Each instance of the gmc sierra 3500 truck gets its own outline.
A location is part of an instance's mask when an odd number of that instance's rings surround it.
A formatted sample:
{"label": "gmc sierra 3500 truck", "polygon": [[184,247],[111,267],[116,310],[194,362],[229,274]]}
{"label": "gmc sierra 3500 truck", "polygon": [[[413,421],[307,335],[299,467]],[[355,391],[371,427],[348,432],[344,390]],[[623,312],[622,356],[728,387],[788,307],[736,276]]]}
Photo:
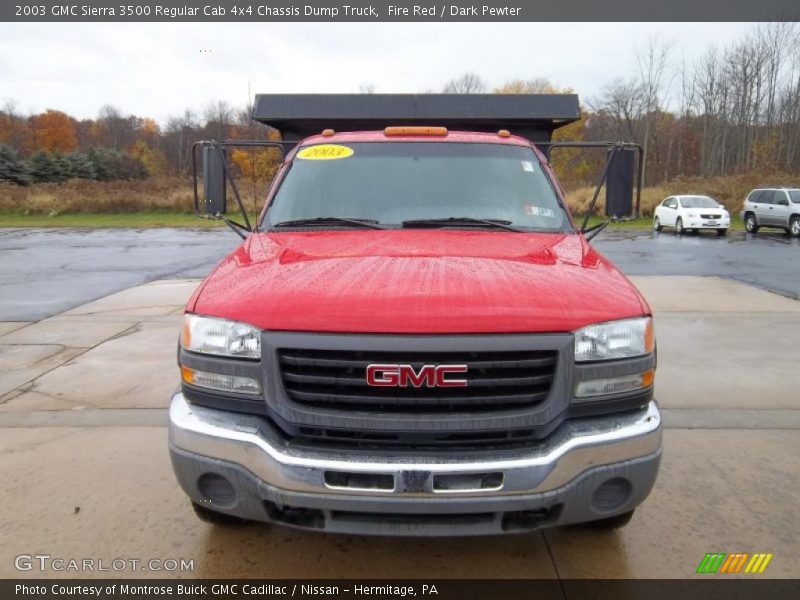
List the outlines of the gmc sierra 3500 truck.
{"label": "gmc sierra 3500 truck", "polygon": [[[393,535],[471,535],[527,531],[542,527],[587,522],[609,527],[623,526],[654,485],[661,457],[661,419],[653,394],[656,354],[651,311],[641,293],[577,230],[546,156],[537,148],[559,124],[578,118],[576,97],[458,97],[390,96],[368,97],[258,96],[254,117],[291,133],[325,125],[338,126],[301,139],[287,151],[256,224],[240,235],[246,239],[199,285],[186,307],[179,349],[182,388],[172,398],[169,414],[169,442],[174,471],[200,518],[212,522],[265,521],[320,531]],[[213,157],[224,151],[212,143],[204,186],[212,186]],[[548,101],[569,104],[566,116]],[[496,125],[520,129],[525,135],[513,135]]]}

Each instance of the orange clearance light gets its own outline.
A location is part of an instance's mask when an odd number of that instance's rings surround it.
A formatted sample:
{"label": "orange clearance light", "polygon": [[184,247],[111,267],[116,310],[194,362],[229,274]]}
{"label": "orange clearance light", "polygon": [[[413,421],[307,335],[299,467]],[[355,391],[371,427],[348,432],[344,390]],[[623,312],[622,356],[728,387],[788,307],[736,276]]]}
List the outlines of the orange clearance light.
{"label": "orange clearance light", "polygon": [[418,126],[391,126],[385,128],[384,133],[385,136],[437,136],[441,137],[449,135],[446,127]]}
{"label": "orange clearance light", "polygon": [[324,129],[320,134],[324,137],[330,137],[334,135],[336,133],[333,129],[327,128],[329,129]]}
{"label": "orange clearance light", "polygon": [[505,138],[509,138],[511,135],[510,131],[505,129],[500,129],[502,130],[498,130],[497,135],[500,137]]}
{"label": "orange clearance light", "polygon": [[181,370],[182,378],[185,382],[190,384],[194,382],[194,373],[192,369],[184,365],[181,365]]}
{"label": "orange clearance light", "polygon": [[654,374],[655,376],[654,370],[651,369],[642,374],[642,387],[648,387],[653,385],[654,379]]}

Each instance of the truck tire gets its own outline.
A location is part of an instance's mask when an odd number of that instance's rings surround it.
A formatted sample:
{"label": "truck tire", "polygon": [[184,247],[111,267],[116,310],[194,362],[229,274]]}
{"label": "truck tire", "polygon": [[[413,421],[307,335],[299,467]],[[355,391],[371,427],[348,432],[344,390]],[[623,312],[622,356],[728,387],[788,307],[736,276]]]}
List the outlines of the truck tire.
{"label": "truck tire", "polygon": [[745,216],[745,228],[748,233],[752,233],[754,234],[758,232],[759,228],[756,219],[755,215],[752,213],[747,213]]}
{"label": "truck tire", "polygon": [[202,521],[213,525],[230,526],[239,526],[249,523],[245,519],[224,513],[218,512],[196,503],[192,501],[192,507],[197,517]]}
{"label": "truck tire", "polygon": [[624,513],[603,519],[587,522],[586,526],[593,529],[617,529],[625,526],[630,522],[635,511],[635,509]]}
{"label": "truck tire", "polygon": [[794,237],[800,237],[800,216],[793,216],[790,222],[789,233]]}

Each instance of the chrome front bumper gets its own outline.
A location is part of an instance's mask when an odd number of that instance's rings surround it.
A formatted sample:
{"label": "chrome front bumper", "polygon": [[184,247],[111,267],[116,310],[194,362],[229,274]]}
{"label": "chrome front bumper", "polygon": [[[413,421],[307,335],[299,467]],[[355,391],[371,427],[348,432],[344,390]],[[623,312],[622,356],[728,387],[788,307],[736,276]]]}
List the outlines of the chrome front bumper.
{"label": "chrome front bumper", "polygon": [[[566,421],[560,428],[534,448],[474,453],[422,453],[410,456],[393,453],[316,449],[289,447],[275,430],[263,419],[247,415],[195,406],[188,403],[180,392],[173,396],[169,413],[169,438],[171,448],[184,454],[205,457],[239,466],[269,486],[285,491],[326,495],[442,498],[446,496],[487,497],[539,494],[560,488],[591,468],[656,455],[661,447],[661,416],[654,401],[644,410],[637,413]],[[383,481],[393,481],[393,485],[381,487],[344,486],[331,483],[331,473],[383,476]],[[470,487],[470,481],[481,481],[480,474],[494,473],[490,487]],[[444,481],[462,482],[458,485],[436,485],[441,476],[465,476]],[[357,476],[354,481],[365,481]]]}

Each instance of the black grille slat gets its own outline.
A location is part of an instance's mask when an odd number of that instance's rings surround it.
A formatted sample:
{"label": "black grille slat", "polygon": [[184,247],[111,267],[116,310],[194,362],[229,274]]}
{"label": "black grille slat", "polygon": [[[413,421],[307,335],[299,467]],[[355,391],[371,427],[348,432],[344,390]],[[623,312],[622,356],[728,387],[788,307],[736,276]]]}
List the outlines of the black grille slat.
{"label": "black grille slat", "polygon": [[[420,412],[452,414],[462,412],[471,414],[532,407],[546,401],[554,381],[558,358],[557,350],[458,352],[411,352],[333,350],[282,348],[277,351],[278,365],[288,398],[298,404],[344,411],[373,411],[387,413]],[[467,379],[467,387],[415,387],[411,385],[400,387],[368,386],[366,379],[367,366],[371,364],[393,364],[410,365],[418,370],[422,365],[466,364],[469,370],[465,375],[453,374],[452,379]]]}
{"label": "black grille slat", "polygon": [[[313,367],[351,367],[356,368],[363,367],[364,360],[355,360],[305,357],[281,352],[279,358],[283,364]],[[474,360],[469,363],[471,367],[480,368],[525,368],[550,367],[556,364],[557,358],[553,356],[544,358],[513,360]],[[447,362],[446,358],[439,362]],[[386,361],[391,360],[387,356]]]}
{"label": "black grille slat", "polygon": [[514,394],[489,396],[485,395],[473,396],[459,396],[454,398],[440,397],[389,396],[338,394],[319,392],[292,390],[291,394],[296,398],[316,403],[367,404],[374,404],[381,403],[388,406],[397,405],[426,405],[442,406],[457,405],[473,408],[480,407],[482,403],[491,404],[505,403],[512,404],[529,404],[542,400],[547,397],[547,392],[540,392],[533,394]]}

